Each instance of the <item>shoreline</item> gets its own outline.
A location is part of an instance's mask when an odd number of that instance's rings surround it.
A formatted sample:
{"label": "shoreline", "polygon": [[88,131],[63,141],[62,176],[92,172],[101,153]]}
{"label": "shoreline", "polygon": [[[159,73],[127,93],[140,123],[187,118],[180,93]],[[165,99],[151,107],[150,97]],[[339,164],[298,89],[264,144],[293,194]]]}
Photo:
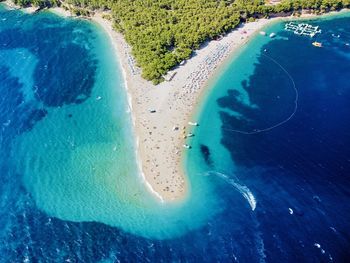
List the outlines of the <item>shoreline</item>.
{"label": "shoreline", "polygon": [[[341,12],[332,12],[324,15],[304,14],[299,17],[290,16],[286,17],[276,17],[268,19],[260,19],[254,22],[244,24],[228,33],[220,41],[212,40],[207,42],[198,50],[194,51],[194,55],[184,64],[171,71],[177,73],[170,82],[165,81],[156,86],[141,78],[140,71],[135,65],[131,58],[131,50],[121,34],[114,31],[110,22],[102,18],[100,13],[98,20],[95,15],[92,20],[102,26],[107,32],[111,39],[122,67],[129,104],[133,121],[137,150],[137,157],[141,175],[150,192],[163,202],[177,202],[185,200],[190,194],[190,182],[185,170],[183,159],[187,150],[181,146],[186,142],[182,135],[194,131],[193,127],[188,125],[189,121],[194,122],[200,111],[199,105],[206,99],[210,92],[211,85],[219,75],[220,70],[232,60],[250,40],[266,27],[276,22],[303,19],[316,19],[322,17],[331,16]],[[156,113],[150,113],[149,109],[155,109]],[[159,127],[161,122],[164,127]],[[175,126],[179,130],[173,130]]]}
{"label": "shoreline", "polygon": [[10,0],[6,0],[6,1],[0,3],[2,3],[11,10],[20,10],[25,13],[28,14],[33,14],[39,11],[40,8],[38,7],[30,6],[23,8],[15,4]]}
{"label": "shoreline", "polygon": [[[203,104],[220,72],[249,41],[265,27],[277,21],[319,18],[323,16],[308,14],[297,17],[276,17],[243,24],[229,32],[220,40],[212,40],[204,43],[200,49],[193,52],[193,56],[183,65],[177,67],[170,72],[177,72],[170,82],[165,81],[156,86],[141,77],[141,71],[136,65],[131,53],[131,49],[124,39],[123,35],[113,30],[112,22],[103,18],[104,12],[95,12],[90,20],[100,26],[107,34],[118,60],[123,76],[128,106],[131,114],[132,128],[135,140],[136,159],[139,170],[140,176],[146,187],[161,203],[170,202],[180,202],[186,199],[190,194],[190,181],[185,171],[183,159],[187,150],[181,146],[185,143],[184,135],[194,130],[192,126],[187,125],[189,121],[194,122],[200,111],[199,105]],[[58,15],[65,17],[72,17],[70,12],[60,7],[48,9]],[[327,13],[326,15],[332,15],[335,13]]]}
{"label": "shoreline", "polygon": [[[148,182],[144,173],[142,169],[142,159],[139,155],[137,150],[139,147],[139,139],[138,135],[135,131],[136,119],[133,108],[133,101],[131,93],[130,94],[129,83],[131,82],[127,73],[127,69],[125,67],[125,60],[123,64],[122,58],[122,54],[121,50],[124,43],[117,41],[123,37],[117,35],[120,34],[113,30],[112,23],[102,17],[103,14],[98,12],[90,19],[94,22],[100,26],[107,34],[110,40],[110,42],[113,47],[114,51],[117,55],[117,59],[122,72],[124,83],[124,87],[126,92],[127,98],[127,104],[130,111],[132,124],[133,125],[132,129],[134,134],[135,141],[136,151],[135,155],[137,163],[140,176],[143,182],[151,193],[163,203],[164,201],[163,197],[159,193],[153,189],[152,185]],[[62,8],[57,8],[56,12],[65,15],[70,11],[60,10]]]}
{"label": "shoreline", "polygon": [[[130,65],[129,57],[131,52],[122,35],[113,30],[110,22],[102,18],[101,14],[97,13],[91,20],[100,25],[108,34],[116,51],[123,73],[127,95],[133,123],[137,150],[137,158],[142,178],[150,192],[162,202],[184,201],[189,195],[190,183],[186,175],[182,160],[184,152],[188,150],[180,146],[185,143],[184,134],[194,129],[188,124],[204,93],[208,91],[208,81],[224,61],[249,41],[252,35],[257,33],[265,26],[281,18],[265,19],[243,25],[229,33],[221,40],[208,42],[205,47],[195,51],[195,55],[184,65],[176,68],[176,74],[170,82],[163,82],[156,86],[142,79],[139,72],[134,72],[135,65]],[[155,109],[156,113],[150,113],[149,109]],[[175,126],[179,130],[174,130]],[[161,128],[160,123],[164,124]]]}

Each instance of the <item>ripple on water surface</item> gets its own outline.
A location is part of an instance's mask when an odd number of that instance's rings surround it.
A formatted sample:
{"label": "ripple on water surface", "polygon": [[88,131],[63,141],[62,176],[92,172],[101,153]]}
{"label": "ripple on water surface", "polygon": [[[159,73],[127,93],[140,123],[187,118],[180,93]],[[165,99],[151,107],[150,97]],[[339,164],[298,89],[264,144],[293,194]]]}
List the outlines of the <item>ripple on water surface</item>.
{"label": "ripple on water surface", "polygon": [[[23,183],[32,196],[37,206],[49,215],[65,220],[80,222],[85,221],[95,221],[118,227],[133,234],[162,239],[180,235],[205,223],[207,218],[220,209],[215,198],[207,198],[212,192],[204,177],[194,177],[190,197],[184,201],[176,204],[162,204],[148,192],[139,175],[135,155],[135,149],[131,127],[130,115],[128,111],[121,73],[116,59],[110,56],[112,48],[105,33],[97,26],[84,21],[63,19],[48,13],[31,16],[14,11],[6,11],[8,18],[1,25],[0,38],[2,42],[0,53],[9,69],[5,70],[7,80],[11,76],[20,87],[16,96],[21,96],[21,102],[13,106],[14,118],[23,129],[13,126],[14,138],[12,142],[10,161],[17,171],[23,178]],[[22,61],[21,71],[14,74],[8,62],[21,57]],[[5,22],[14,20],[26,20],[25,27],[7,27]],[[44,114],[32,116],[37,110]]]}

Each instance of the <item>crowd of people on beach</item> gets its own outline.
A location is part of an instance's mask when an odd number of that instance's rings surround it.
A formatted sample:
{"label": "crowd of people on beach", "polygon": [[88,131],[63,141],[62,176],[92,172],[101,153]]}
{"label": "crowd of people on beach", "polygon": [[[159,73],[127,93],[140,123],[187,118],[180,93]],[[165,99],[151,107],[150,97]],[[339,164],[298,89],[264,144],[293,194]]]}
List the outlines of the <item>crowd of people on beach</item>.
{"label": "crowd of people on beach", "polygon": [[[217,67],[230,53],[232,47],[238,45],[235,38],[235,40],[226,41],[219,41],[214,49],[200,62],[195,71],[191,72],[182,88],[180,92],[174,94],[174,99],[179,99],[187,106],[192,107],[196,100],[196,96],[194,94],[199,92],[209,78],[213,72]],[[247,30],[240,30],[240,41],[246,41],[249,37]]]}
{"label": "crowd of people on beach", "polygon": [[131,50],[130,46],[125,43],[123,44],[123,48],[127,61],[127,63],[131,73],[134,75],[139,75],[141,74],[141,70],[136,64],[136,62],[134,58],[131,54]]}
{"label": "crowd of people on beach", "polygon": [[[218,66],[230,53],[232,47],[239,44],[235,38],[225,38],[212,44],[215,45],[198,61],[186,63],[186,71],[181,70],[181,74],[177,74],[173,79],[162,84],[156,87],[148,87],[144,90],[146,84],[140,83],[137,89],[136,103],[141,109],[137,125],[143,132],[141,133],[140,148],[143,155],[143,169],[148,181],[152,187],[152,191],[155,191],[171,198],[176,198],[182,195],[185,190],[185,181],[183,176],[179,170],[179,165],[182,151],[181,144],[185,145],[188,135],[196,132],[191,128],[187,127],[188,117],[196,102],[199,94],[203,88],[205,83]],[[139,69],[136,67],[135,62],[128,51],[125,54],[131,73],[135,75],[140,75]],[[247,38],[242,33],[241,40]],[[125,48],[124,50],[130,50],[129,48]]]}
{"label": "crowd of people on beach", "polygon": [[[234,40],[229,42],[223,43],[218,42],[211,52],[206,56],[204,58],[187,77],[184,85],[169,98],[167,104],[170,110],[175,110],[178,112],[190,112],[197,100],[198,94],[215,69],[230,53],[231,47],[237,44]],[[169,171],[172,171],[172,175],[166,179],[162,178],[159,173],[155,175],[153,179],[157,182],[155,183],[163,186],[162,192],[173,192],[177,188],[180,193],[184,191],[184,178],[176,176],[177,172],[176,169],[180,154],[181,151],[178,146],[176,137],[181,136],[186,137],[187,129],[185,126],[180,129],[175,125],[185,122],[188,116],[185,114],[180,116],[181,119],[173,118],[173,123],[177,129],[173,129],[174,133],[170,133],[170,138],[164,138],[163,134],[158,134],[157,139],[163,138],[164,141],[171,140],[174,144],[171,151],[171,155],[169,157],[169,149],[162,149],[164,155],[166,156],[164,165],[166,166]],[[157,159],[154,161],[152,172],[155,172]],[[147,126],[144,122],[145,127]]]}
{"label": "crowd of people on beach", "polygon": [[208,79],[213,71],[215,70],[218,65],[229,53],[230,48],[231,44],[224,44],[218,43],[216,48],[208,55],[201,62],[196,70],[191,73],[187,78],[186,84],[182,88],[181,92],[175,94],[175,98],[183,101],[183,103],[190,107],[194,102],[194,95],[191,96],[191,94],[194,94],[200,91],[204,84]]}

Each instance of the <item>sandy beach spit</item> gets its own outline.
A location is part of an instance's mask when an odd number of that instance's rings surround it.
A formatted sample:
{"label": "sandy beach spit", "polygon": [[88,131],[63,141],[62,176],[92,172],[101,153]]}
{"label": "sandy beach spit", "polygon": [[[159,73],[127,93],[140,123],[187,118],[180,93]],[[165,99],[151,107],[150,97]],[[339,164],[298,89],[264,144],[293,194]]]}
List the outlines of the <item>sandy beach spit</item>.
{"label": "sandy beach spit", "polygon": [[[185,137],[193,128],[188,123],[197,121],[191,119],[195,107],[200,100],[201,95],[206,88],[206,82],[213,74],[219,65],[230,55],[246,44],[251,36],[276,19],[264,19],[245,24],[229,33],[219,40],[214,40],[205,44],[203,48],[195,51],[195,55],[185,63],[172,71],[176,75],[169,81],[165,81],[156,86],[141,77],[141,69],[137,67],[136,63],[131,54],[131,48],[126,42],[121,34],[114,31],[111,22],[103,18],[104,13],[96,11],[91,20],[100,25],[107,33],[112,43],[123,72],[128,100],[128,104],[131,114],[137,151],[137,156],[140,176],[148,190],[161,202],[181,202],[189,195],[190,189],[188,180],[184,172],[184,168],[181,161],[184,152],[190,150],[183,147],[185,143]],[[57,7],[49,9],[60,16],[71,16],[69,11]]]}
{"label": "sandy beach spit", "polygon": [[248,41],[250,37],[275,19],[262,19],[256,22],[248,23],[226,35],[220,40],[212,40],[199,50],[195,51],[195,55],[184,64],[172,71],[176,73],[170,82],[165,81],[156,86],[141,77],[141,71],[136,65],[131,53],[131,49],[125,41],[122,35],[113,30],[111,22],[102,18],[102,13],[97,13],[91,18],[104,28],[110,37],[122,67],[125,80],[125,84],[128,95],[129,106],[131,111],[137,145],[137,152],[140,168],[140,173],[148,189],[163,202],[183,201],[190,192],[188,179],[185,174],[181,160],[184,152],[190,150],[183,147],[185,143],[185,135],[189,133],[189,129],[194,129],[187,123],[196,121],[191,118],[194,109],[199,101],[203,92],[206,88],[206,82],[224,60]]}
{"label": "sandy beach spit", "polygon": [[[232,55],[248,42],[251,37],[267,25],[281,18],[261,19],[255,22],[247,23],[227,34],[221,40],[213,40],[207,43],[200,49],[195,51],[195,55],[184,64],[171,71],[176,73],[170,81],[165,81],[156,86],[141,77],[141,69],[137,67],[134,59],[131,54],[131,49],[121,34],[113,30],[111,22],[103,18],[104,13],[97,11],[91,19],[102,27],[108,34],[122,68],[133,125],[136,143],[138,163],[141,177],[149,191],[153,193],[161,202],[178,202],[186,199],[190,192],[190,185],[184,171],[182,160],[183,153],[190,150],[183,147],[186,142],[184,137],[189,133],[189,129],[194,130],[188,123],[198,121],[191,119],[194,109],[199,102],[204,91],[208,89],[207,81],[224,61],[227,57]],[[71,16],[69,11],[57,7],[49,9],[60,16]]]}

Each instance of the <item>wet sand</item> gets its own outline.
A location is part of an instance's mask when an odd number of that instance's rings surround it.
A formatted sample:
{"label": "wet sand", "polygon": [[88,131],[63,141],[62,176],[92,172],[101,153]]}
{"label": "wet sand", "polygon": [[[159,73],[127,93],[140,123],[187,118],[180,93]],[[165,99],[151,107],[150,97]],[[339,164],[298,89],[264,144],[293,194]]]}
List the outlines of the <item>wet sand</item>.
{"label": "wet sand", "polygon": [[[92,20],[101,25],[108,33],[113,43],[123,70],[129,99],[129,105],[131,109],[137,146],[137,152],[141,172],[148,188],[163,202],[178,201],[185,199],[190,189],[181,161],[183,152],[191,150],[183,147],[186,142],[185,136],[195,128],[187,123],[197,121],[190,118],[206,86],[206,82],[225,58],[245,44],[253,34],[273,20],[262,19],[256,22],[246,24],[228,34],[219,41],[214,40],[207,43],[201,49],[196,51],[194,56],[183,65],[172,71],[177,73],[170,82],[165,81],[156,86],[140,77],[141,70],[136,65],[131,55],[131,50],[121,35],[112,30],[111,23],[102,18],[102,14],[97,13]],[[150,110],[156,111],[151,114]]]}
{"label": "wet sand", "polygon": [[[256,33],[268,24],[282,18],[264,19],[242,25],[219,40],[214,40],[204,44],[202,48],[194,52],[194,56],[183,65],[172,71],[177,74],[169,81],[165,81],[156,86],[141,77],[141,69],[137,67],[134,59],[131,55],[131,49],[121,34],[114,31],[111,22],[103,18],[103,13],[97,11],[91,19],[100,25],[109,35],[122,69],[134,128],[134,134],[137,146],[137,156],[141,176],[148,189],[162,202],[183,201],[190,191],[181,160],[184,152],[190,150],[183,147],[186,142],[186,134],[195,129],[187,123],[197,121],[190,119],[196,106],[207,87],[206,83],[228,56],[234,54]],[[63,16],[71,16],[70,12],[60,8],[51,8],[53,12]]]}

